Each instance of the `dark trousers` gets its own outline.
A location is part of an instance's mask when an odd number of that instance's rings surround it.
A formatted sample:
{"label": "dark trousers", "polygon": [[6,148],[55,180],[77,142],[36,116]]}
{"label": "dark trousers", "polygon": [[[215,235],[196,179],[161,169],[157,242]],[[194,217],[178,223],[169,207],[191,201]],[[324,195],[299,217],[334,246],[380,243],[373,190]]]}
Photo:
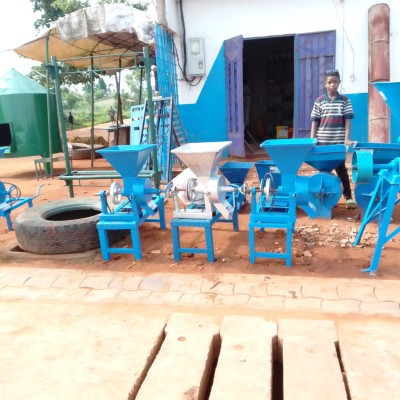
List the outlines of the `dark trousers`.
{"label": "dark trousers", "polygon": [[343,187],[343,196],[344,196],[346,200],[352,198],[350,183],[348,172],[344,160],[337,168],[335,168],[336,173],[340,179],[342,183]]}

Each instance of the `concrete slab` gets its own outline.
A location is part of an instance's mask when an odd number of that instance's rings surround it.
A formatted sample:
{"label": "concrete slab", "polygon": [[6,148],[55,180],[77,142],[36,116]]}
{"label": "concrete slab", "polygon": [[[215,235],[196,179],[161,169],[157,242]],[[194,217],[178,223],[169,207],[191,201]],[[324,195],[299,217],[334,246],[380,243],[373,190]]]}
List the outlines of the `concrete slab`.
{"label": "concrete slab", "polygon": [[338,342],[338,337],[335,323],[331,320],[314,320],[290,319],[280,318],[278,321],[278,336],[280,343],[285,339],[296,337],[303,338],[324,338],[331,342]]}
{"label": "concrete slab", "polygon": [[49,400],[94,399],[98,400],[127,399],[131,392],[135,393],[140,385],[148,367],[158,350],[163,338],[166,318],[153,316],[136,315],[135,307],[86,304],[9,302],[3,300],[0,304],[0,340],[2,348],[0,355],[0,383],[2,400]]}
{"label": "concrete slab", "polygon": [[400,356],[399,343],[400,321],[394,319],[390,324],[384,321],[378,322],[353,322],[343,323],[338,326],[339,343],[341,355],[349,386],[350,394],[352,400],[378,399],[391,400],[398,400],[400,397],[399,391],[400,375]]}
{"label": "concrete slab", "polygon": [[224,316],[220,332],[221,338],[221,347],[211,393],[209,399],[214,400],[228,399],[232,400],[255,399],[271,400],[272,390],[272,383],[273,343],[276,339],[277,329],[276,323],[268,321],[261,317],[231,316]]}
{"label": "concrete slab", "polygon": [[195,400],[204,398],[215,357],[215,350],[219,336],[220,318],[214,316],[177,313],[172,315],[167,324],[165,340],[138,393],[136,400],[167,400],[186,399]]}
{"label": "concrete slab", "polygon": [[335,346],[336,332],[335,324],[331,321],[305,320],[278,320],[278,334],[282,349],[284,383],[283,388],[285,400],[347,400],[346,388],[341,371],[340,365]]}

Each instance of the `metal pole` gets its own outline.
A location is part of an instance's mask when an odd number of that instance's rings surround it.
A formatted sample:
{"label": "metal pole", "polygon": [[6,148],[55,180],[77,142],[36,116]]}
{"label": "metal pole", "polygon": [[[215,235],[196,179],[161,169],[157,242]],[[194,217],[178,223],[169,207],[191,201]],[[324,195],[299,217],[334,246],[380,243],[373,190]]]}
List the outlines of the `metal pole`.
{"label": "metal pole", "polygon": [[[156,144],[156,139],[154,119],[154,114],[152,94],[151,77],[151,70],[149,54],[148,47],[143,48],[146,79],[147,98],[148,102],[149,118],[149,140],[150,144]],[[157,190],[160,186],[160,175],[158,169],[157,152],[157,148],[155,147],[152,152],[153,167],[154,177],[154,183]]]}
{"label": "metal pole", "polygon": [[[66,171],[67,175],[71,175],[71,168],[68,150],[68,146],[66,134],[65,123],[62,103],[58,70],[57,60],[55,56],[51,56],[52,64],[54,75],[54,82],[56,98],[57,110],[59,126],[61,137],[66,166]],[[69,194],[72,199],[74,197],[73,186],[72,181],[67,181],[67,185],[69,189]]]}
{"label": "metal pole", "polygon": [[[52,154],[53,156],[52,140],[51,111],[50,92],[49,71],[47,67],[46,70],[46,74],[47,96],[47,114],[48,132],[49,150],[50,164],[50,168],[48,168],[48,164],[46,162],[46,173],[50,172],[51,178],[53,178],[53,161]],[[46,64],[47,66],[49,62],[48,55],[48,45],[49,37],[47,34],[46,41]]]}
{"label": "metal pole", "polygon": [[93,68],[94,70],[93,60],[93,56],[91,59],[90,77],[91,87],[91,131],[90,136],[91,156],[91,166],[93,169],[94,163],[94,90],[93,86],[94,82],[94,75]]}

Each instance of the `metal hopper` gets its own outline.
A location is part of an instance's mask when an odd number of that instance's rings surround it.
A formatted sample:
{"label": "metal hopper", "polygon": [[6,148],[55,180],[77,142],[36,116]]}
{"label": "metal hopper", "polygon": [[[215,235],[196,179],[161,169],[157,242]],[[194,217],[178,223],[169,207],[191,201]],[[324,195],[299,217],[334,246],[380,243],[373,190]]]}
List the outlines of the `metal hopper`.
{"label": "metal hopper", "polygon": [[118,145],[103,149],[97,150],[97,153],[101,154],[114,168],[122,177],[124,185],[124,195],[130,195],[134,180],[138,177],[138,176],[142,168],[151,152],[156,146],[155,144],[149,144],[145,145]]}
{"label": "metal hopper", "polygon": [[373,85],[375,86],[379,93],[385,101],[388,106],[395,117],[400,121],[400,82],[374,82]]}
{"label": "metal hopper", "polygon": [[223,154],[223,150],[231,145],[232,141],[226,141],[222,142],[189,143],[188,143],[170,151],[177,155],[182,162],[195,174],[199,181],[203,182],[207,182],[209,177],[218,175],[218,162]]}
{"label": "metal hopper", "polygon": [[313,147],[305,159],[304,162],[321,172],[330,172],[334,169],[346,159],[346,148],[344,144],[337,144],[331,145],[317,146]]}
{"label": "metal hopper", "polygon": [[283,139],[265,140],[261,145],[265,150],[278,168],[281,174],[282,184],[282,189],[285,191],[289,191],[294,192],[296,176],[298,171],[313,147],[317,144],[317,139],[300,138],[290,139],[291,140]]}

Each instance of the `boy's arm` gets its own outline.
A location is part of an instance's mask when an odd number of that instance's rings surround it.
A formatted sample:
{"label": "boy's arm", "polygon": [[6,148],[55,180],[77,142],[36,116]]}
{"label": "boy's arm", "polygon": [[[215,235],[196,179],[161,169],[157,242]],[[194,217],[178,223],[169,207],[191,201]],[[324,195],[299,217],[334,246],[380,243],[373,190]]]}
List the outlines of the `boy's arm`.
{"label": "boy's arm", "polygon": [[310,136],[311,138],[315,138],[316,136],[316,134],[318,126],[318,122],[316,121],[312,121],[311,126]]}
{"label": "boy's arm", "polygon": [[347,145],[351,145],[352,143],[351,138],[350,140],[351,123],[351,119],[347,118],[345,120],[345,140],[344,144]]}

